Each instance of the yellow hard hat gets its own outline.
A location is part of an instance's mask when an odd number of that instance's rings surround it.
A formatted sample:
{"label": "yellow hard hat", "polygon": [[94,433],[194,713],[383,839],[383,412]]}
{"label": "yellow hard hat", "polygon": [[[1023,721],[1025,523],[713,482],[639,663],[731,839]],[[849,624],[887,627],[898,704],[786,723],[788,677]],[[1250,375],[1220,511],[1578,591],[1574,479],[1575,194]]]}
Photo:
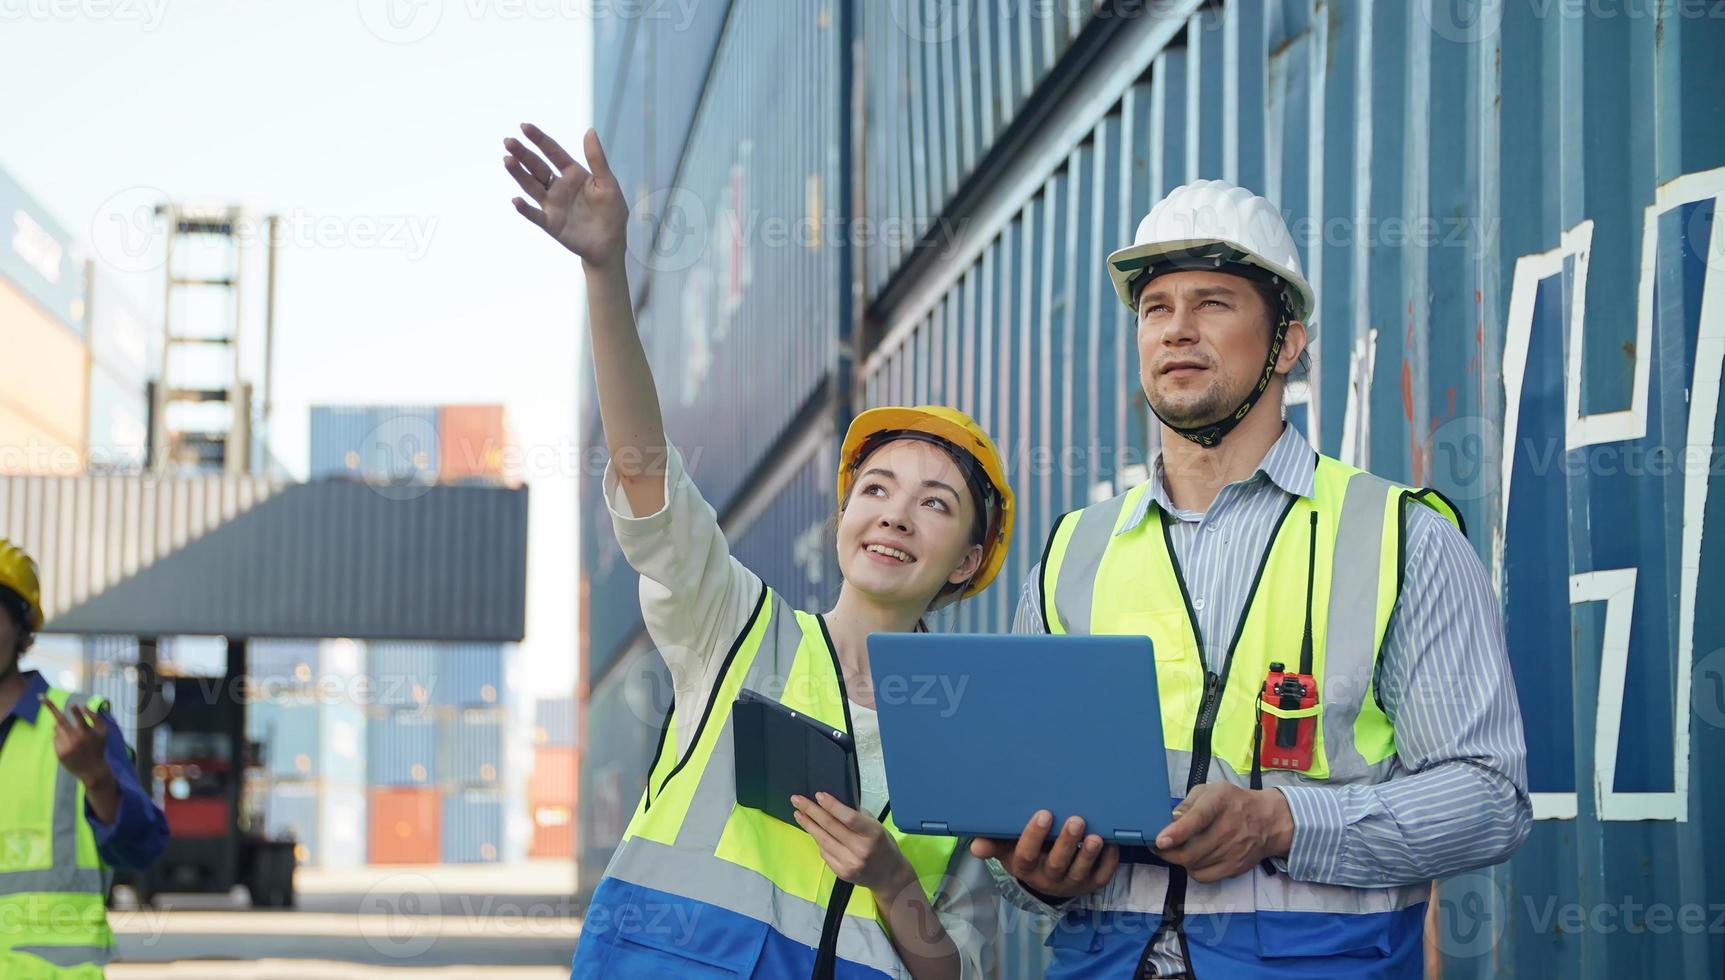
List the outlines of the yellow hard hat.
{"label": "yellow hard hat", "polygon": [[983,559],[963,597],[967,598],[980,592],[992,581],[1004,563],[1011,540],[1015,513],[1014,498],[1001,456],[994,442],[980,425],[965,413],[946,406],[927,405],[919,406],[885,406],[864,411],[851,422],[842,445],[837,480],[838,499],[842,504],[848,497],[862,451],[874,436],[892,432],[917,432],[938,437],[971,456],[990,485],[995,510],[985,534]]}
{"label": "yellow hard hat", "polygon": [[36,564],[30,556],[7,539],[0,537],[0,585],[12,590],[22,597],[28,608],[28,620],[31,631],[41,630],[44,620],[40,597],[40,586]]}

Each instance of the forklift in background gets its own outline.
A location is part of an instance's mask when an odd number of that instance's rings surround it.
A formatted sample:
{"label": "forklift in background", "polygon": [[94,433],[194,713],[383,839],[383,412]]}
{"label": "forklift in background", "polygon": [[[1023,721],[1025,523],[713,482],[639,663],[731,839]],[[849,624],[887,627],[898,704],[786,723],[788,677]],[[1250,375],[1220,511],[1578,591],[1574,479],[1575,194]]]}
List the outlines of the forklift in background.
{"label": "forklift in background", "polygon": [[[158,375],[148,383],[147,469],[154,473],[246,474],[268,470],[267,440],[272,404],[278,217],[251,215],[236,205],[169,203],[154,209],[165,235],[162,340]],[[140,636],[138,650],[138,720],[136,759],[142,786],[158,788],[171,835],[164,855],[146,871],[117,871],[114,884],[130,886],[141,905],[163,892],[227,893],[236,885],[246,886],[255,907],[290,908],[294,903],[295,840],[265,836],[264,794],[247,794],[248,774],[260,767],[260,752],[246,737],[246,642],[229,638],[223,678],[168,676],[159,670],[156,638]],[[262,413],[254,430],[252,385],[245,379],[240,352],[247,308],[240,302],[247,273],[248,226],[260,220],[266,230]],[[157,728],[166,733],[158,746]]]}
{"label": "forklift in background", "polygon": [[115,872],[114,885],[129,887],[140,905],[150,905],[161,892],[229,894],[236,885],[245,887],[255,908],[289,908],[295,904],[296,841],[290,836],[275,837],[265,833],[264,795],[245,793],[250,775],[261,767],[260,746],[246,739],[246,643],[242,640],[228,640],[225,674],[219,678],[164,674],[157,668],[155,639],[139,640],[136,761],[142,786],[163,788],[160,797],[169,827],[169,844],[159,860],[143,871],[120,869]]}

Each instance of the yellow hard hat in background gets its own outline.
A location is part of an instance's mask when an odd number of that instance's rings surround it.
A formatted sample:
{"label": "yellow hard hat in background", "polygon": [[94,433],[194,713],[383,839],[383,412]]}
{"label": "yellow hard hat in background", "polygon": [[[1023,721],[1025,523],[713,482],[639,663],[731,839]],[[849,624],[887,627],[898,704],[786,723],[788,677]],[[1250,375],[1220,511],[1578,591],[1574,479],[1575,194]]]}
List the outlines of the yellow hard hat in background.
{"label": "yellow hard hat in background", "polygon": [[33,632],[41,629],[44,619],[40,596],[40,585],[36,565],[29,555],[8,539],[0,538],[0,585],[12,590],[24,599],[28,607],[29,628]]}
{"label": "yellow hard hat in background", "polygon": [[991,487],[995,513],[990,521],[983,544],[984,554],[977,573],[963,594],[967,598],[981,592],[994,578],[1005,561],[1014,525],[1014,498],[1001,456],[995,444],[983,428],[965,413],[945,406],[925,405],[921,406],[885,406],[861,412],[851,423],[842,444],[837,482],[838,501],[842,504],[847,498],[860,461],[859,454],[872,438],[883,433],[904,431],[932,435],[948,442],[973,458]]}

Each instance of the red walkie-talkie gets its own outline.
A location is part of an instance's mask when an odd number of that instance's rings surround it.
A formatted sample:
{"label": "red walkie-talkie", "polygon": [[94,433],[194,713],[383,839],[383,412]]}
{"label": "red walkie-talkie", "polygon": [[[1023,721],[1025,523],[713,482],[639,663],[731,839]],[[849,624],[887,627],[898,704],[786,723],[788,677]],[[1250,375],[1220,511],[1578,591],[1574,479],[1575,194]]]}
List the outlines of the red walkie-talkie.
{"label": "red walkie-talkie", "polygon": [[[1304,771],[1311,767],[1314,753],[1316,717],[1283,718],[1261,709],[1259,748],[1259,763],[1262,768]],[[1264,703],[1285,711],[1314,707],[1318,702],[1318,689],[1312,674],[1288,673],[1282,663],[1274,662],[1269,665],[1269,671],[1260,697]]]}

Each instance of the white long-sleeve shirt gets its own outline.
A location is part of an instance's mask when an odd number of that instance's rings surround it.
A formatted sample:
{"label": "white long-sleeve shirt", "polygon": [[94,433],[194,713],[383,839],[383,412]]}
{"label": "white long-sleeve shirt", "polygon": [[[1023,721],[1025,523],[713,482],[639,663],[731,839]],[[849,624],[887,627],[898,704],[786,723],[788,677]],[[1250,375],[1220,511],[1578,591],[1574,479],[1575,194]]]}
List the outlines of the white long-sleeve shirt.
{"label": "white long-sleeve shirt", "polygon": [[[719,679],[725,655],[749,620],[762,587],[761,579],[732,556],[714,510],[687,476],[680,454],[672,447],[667,460],[664,505],[656,513],[636,517],[611,466],[607,466],[602,485],[614,530],[625,559],[640,576],[639,593],[644,622],[670,673],[673,688],[676,750],[681,756],[695,738],[704,707]],[[960,952],[964,980],[990,975],[999,925],[998,892],[986,865],[966,852],[954,867],[955,880],[942,893],[935,912]],[[886,779],[875,711],[852,702],[850,707],[865,809],[877,814],[886,801]]]}

